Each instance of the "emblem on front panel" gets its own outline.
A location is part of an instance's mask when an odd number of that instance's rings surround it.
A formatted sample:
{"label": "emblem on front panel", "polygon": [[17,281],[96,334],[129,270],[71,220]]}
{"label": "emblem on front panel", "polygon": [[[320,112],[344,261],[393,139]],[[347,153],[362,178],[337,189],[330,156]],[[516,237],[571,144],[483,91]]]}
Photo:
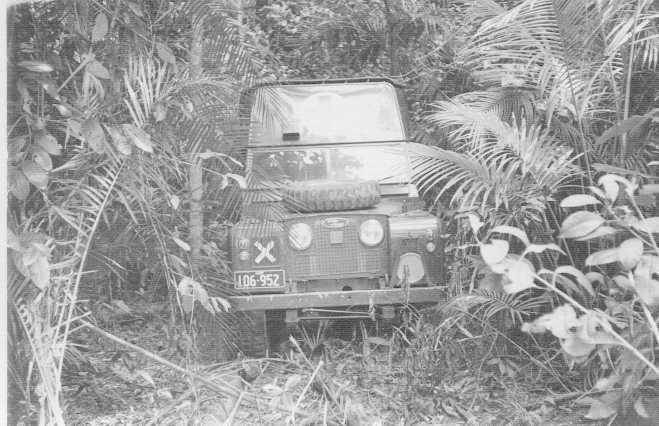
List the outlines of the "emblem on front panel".
{"label": "emblem on front panel", "polygon": [[270,240],[264,244],[259,241],[255,241],[254,244],[255,247],[258,251],[258,253],[254,260],[255,264],[261,264],[261,262],[266,261],[270,263],[275,263],[277,259],[276,258],[274,253],[275,242],[272,240]]}
{"label": "emblem on front panel", "polygon": [[337,228],[341,228],[345,227],[347,220],[348,219],[335,217],[333,218],[328,218],[324,219],[321,223],[323,227],[335,229]]}

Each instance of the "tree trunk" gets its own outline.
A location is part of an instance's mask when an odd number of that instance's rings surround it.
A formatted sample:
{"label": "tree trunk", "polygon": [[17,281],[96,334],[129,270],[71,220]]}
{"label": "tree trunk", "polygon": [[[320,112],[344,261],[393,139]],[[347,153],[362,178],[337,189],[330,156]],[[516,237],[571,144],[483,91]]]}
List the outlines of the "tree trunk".
{"label": "tree trunk", "polygon": [[[201,159],[195,153],[191,153],[191,164],[189,173],[190,197],[189,230],[193,274],[197,275],[200,262],[201,249],[203,238],[203,172]],[[191,44],[190,59],[191,77],[193,80],[199,78],[202,73],[202,52],[203,30],[203,22],[197,22],[193,28]]]}
{"label": "tree trunk", "polygon": [[390,66],[389,73],[391,78],[396,78],[400,76],[400,65],[397,53],[396,39],[395,35],[396,19],[395,15],[392,11],[391,4],[392,0],[383,0],[385,13],[386,27],[386,32],[385,36],[386,48],[390,61]]}

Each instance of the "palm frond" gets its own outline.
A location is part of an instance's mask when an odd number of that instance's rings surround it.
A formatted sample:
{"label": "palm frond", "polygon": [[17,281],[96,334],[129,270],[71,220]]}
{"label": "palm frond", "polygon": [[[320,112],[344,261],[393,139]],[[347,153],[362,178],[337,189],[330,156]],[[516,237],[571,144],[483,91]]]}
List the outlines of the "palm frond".
{"label": "palm frond", "polygon": [[470,92],[456,96],[453,100],[480,111],[487,112],[493,112],[503,122],[510,124],[514,118],[517,122],[525,121],[529,123],[535,122],[535,95],[534,91],[522,88],[514,87],[501,87],[491,89],[487,91]]}
{"label": "palm frond", "polygon": [[[642,1],[640,16],[635,20],[629,9],[635,10],[636,2],[626,1],[615,2],[611,1],[601,2],[566,0],[527,0],[508,11],[503,11],[484,22],[459,56],[466,66],[473,69],[475,77],[487,86],[497,86],[512,81],[514,86],[525,85],[538,88],[540,97],[551,100],[558,108],[566,108],[578,117],[601,111],[605,105],[609,105],[619,91],[620,77],[623,72],[622,60],[623,52],[630,41],[644,33],[654,15],[649,10],[649,2]],[[654,57],[652,47],[642,49],[648,58]]]}
{"label": "palm frond", "polygon": [[[579,173],[579,169],[573,164],[575,157],[570,150],[554,142],[536,126],[527,127],[522,123],[518,126],[490,126],[502,131],[496,139],[489,135],[489,140],[483,140],[459,153],[411,143],[413,178],[422,193],[432,194],[435,204],[444,196],[448,196],[452,206],[465,211],[476,209],[483,214],[505,211],[518,218],[526,217],[535,222],[539,221],[546,206],[546,201],[569,179]],[[475,137],[467,132],[461,136],[471,142]]]}
{"label": "palm frond", "polygon": [[547,305],[548,301],[545,296],[531,296],[525,293],[509,294],[498,291],[486,289],[477,289],[471,294],[458,296],[453,299],[443,308],[449,311],[456,310],[463,312],[469,312],[473,315],[487,322],[492,320],[498,315],[502,313],[510,317],[513,326],[519,326],[530,317],[537,314],[542,307]]}

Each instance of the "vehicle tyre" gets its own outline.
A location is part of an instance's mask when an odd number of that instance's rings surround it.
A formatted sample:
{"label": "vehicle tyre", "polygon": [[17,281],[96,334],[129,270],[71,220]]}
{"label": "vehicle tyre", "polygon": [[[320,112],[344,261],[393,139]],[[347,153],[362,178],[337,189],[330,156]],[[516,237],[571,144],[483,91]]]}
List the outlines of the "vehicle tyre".
{"label": "vehicle tyre", "polygon": [[302,213],[362,209],[371,207],[380,202],[380,196],[379,187],[376,181],[341,181],[317,180],[316,181],[296,182],[282,188],[282,192],[284,204],[289,210]]}

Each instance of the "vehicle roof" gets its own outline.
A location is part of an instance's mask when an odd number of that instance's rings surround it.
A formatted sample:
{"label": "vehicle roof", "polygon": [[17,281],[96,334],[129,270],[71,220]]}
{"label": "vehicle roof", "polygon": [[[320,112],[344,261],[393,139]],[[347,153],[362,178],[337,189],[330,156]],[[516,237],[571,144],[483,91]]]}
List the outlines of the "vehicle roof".
{"label": "vehicle roof", "polygon": [[390,84],[395,87],[403,87],[387,77],[352,77],[350,78],[339,78],[317,79],[311,79],[305,80],[303,79],[281,80],[270,82],[266,82],[258,83],[250,87],[247,91],[251,91],[261,87],[297,85],[328,84],[346,84],[357,83],[380,82],[384,82]]}

